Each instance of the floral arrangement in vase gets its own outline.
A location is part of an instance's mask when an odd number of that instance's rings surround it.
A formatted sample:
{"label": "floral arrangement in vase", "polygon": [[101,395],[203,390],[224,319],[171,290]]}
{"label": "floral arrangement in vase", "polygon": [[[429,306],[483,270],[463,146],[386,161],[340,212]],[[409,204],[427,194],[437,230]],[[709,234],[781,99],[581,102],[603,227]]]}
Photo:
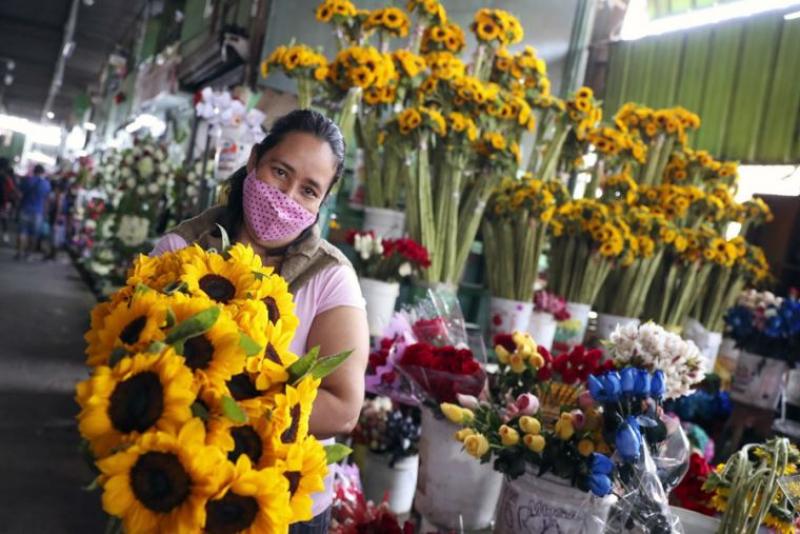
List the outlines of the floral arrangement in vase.
{"label": "floral arrangement in vase", "polygon": [[[449,419],[462,427],[456,435],[467,453],[484,462],[493,461],[494,468],[512,480],[524,476],[540,476],[551,473],[578,491],[589,492],[598,497],[605,497],[613,493],[627,502],[618,508],[624,516],[622,523],[642,525],[648,532],[670,532],[671,521],[663,492],[655,496],[642,488],[653,484],[660,485],[648,451],[658,440],[656,419],[665,390],[664,374],[660,371],[652,372],[631,367],[611,370],[613,362],[601,363],[601,351],[576,347],[573,352],[554,359],[527,334],[517,332],[511,335],[497,336],[495,349],[500,363],[498,373],[490,376],[488,392],[481,398],[458,395],[458,403],[443,403],[441,409]],[[604,516],[596,518],[601,524],[612,519],[607,508]]]}
{"label": "floral arrangement in vase", "polygon": [[769,292],[758,292],[751,290],[741,294],[734,307],[729,308],[725,316],[726,335],[734,339],[739,347],[749,352],[771,358],[784,360],[791,363],[797,360],[800,349],[800,300],[795,293],[785,298],[775,296]]}
{"label": "floral arrangement in vase", "polygon": [[566,307],[567,302],[564,298],[553,293],[548,292],[544,290],[539,290],[534,293],[533,304],[534,302],[534,312],[547,313],[553,316],[556,321],[565,321],[570,319],[570,314]]}
{"label": "floral arrangement in vase", "polygon": [[418,454],[417,446],[420,435],[421,425],[419,409],[414,406],[409,406],[394,402],[389,397],[377,397],[365,399],[357,425],[352,433],[353,444],[366,446],[371,452],[388,456],[390,467],[400,459]]}
{"label": "floral arrangement in vase", "polygon": [[764,443],[747,445],[708,475],[702,490],[711,495],[710,506],[723,514],[719,532],[742,533],[757,532],[762,525],[782,534],[791,534],[795,532],[800,513],[800,487],[797,474],[800,466],[800,450],[786,438],[774,438]]}
{"label": "floral arrangement in vase", "polygon": [[371,232],[363,232],[352,230],[347,233],[346,242],[354,248],[356,254],[354,266],[359,276],[387,282],[394,282],[417,275],[431,263],[427,249],[412,239],[408,238],[388,239],[382,239]]}
{"label": "floral arrangement in vase", "polygon": [[309,416],[321,380],[347,358],[347,353],[320,359],[316,348],[301,358],[288,350],[298,322],[288,285],[248,247],[238,244],[221,253],[207,252],[195,246],[154,258],[140,256],[129,272],[126,285],[93,310],[86,351],[91,377],[77,385],[76,399],[81,409],[77,419],[87,455],[98,472],[95,484],[102,492],[102,507],[112,518],[111,530],[123,528],[127,532],[286,531],[291,523],[312,519],[312,493],[322,490],[328,463],[342,460],[350,451],[341,445],[324,446],[309,433]]}

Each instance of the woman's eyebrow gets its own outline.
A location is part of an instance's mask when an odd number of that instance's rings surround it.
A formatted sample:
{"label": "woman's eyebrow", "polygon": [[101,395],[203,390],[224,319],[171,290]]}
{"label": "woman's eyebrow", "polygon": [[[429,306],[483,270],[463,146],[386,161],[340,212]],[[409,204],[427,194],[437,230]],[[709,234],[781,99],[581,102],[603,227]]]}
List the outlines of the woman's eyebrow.
{"label": "woman's eyebrow", "polygon": [[316,188],[319,192],[323,190],[321,184],[316,180],[312,178],[309,177],[305,179],[306,183],[311,186]]}
{"label": "woman's eyebrow", "polygon": [[296,173],[295,169],[290,165],[284,161],[278,158],[271,158],[272,160],[273,161],[285,167],[288,171],[292,173]]}

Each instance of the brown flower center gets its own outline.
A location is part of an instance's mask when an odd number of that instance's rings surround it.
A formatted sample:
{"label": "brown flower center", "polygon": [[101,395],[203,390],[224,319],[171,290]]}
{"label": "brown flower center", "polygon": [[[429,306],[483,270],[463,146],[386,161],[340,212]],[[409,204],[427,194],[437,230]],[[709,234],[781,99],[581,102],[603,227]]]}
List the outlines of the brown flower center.
{"label": "brown flower center", "polygon": [[159,452],[147,452],[140,457],[131,469],[130,478],[131,488],[137,500],[150,510],[159,513],[168,513],[183,503],[190,494],[191,479],[175,454]]}
{"label": "brown flower center", "polygon": [[119,339],[124,343],[130,345],[134,344],[139,341],[139,337],[147,323],[147,315],[142,315],[126,325],[119,335]]}
{"label": "brown flower center", "polygon": [[299,420],[301,413],[301,408],[299,403],[293,406],[290,411],[291,423],[281,436],[281,441],[285,444],[290,444],[296,442],[299,425]]}
{"label": "brown flower center", "polygon": [[280,311],[276,302],[273,297],[268,296],[262,300],[267,310],[268,314],[268,318],[271,323],[275,324],[280,318]]}
{"label": "brown flower center", "polygon": [[289,481],[289,485],[290,495],[294,496],[299,486],[300,481],[301,477],[301,472],[295,471],[288,471],[284,473],[285,478]]}
{"label": "brown flower center", "polygon": [[200,335],[190,338],[185,341],[183,353],[186,365],[192,370],[207,369],[212,359],[214,352],[214,345],[207,339],[205,335]]}
{"label": "brown flower center", "polygon": [[233,376],[226,384],[232,396],[235,400],[240,401],[255,398],[259,396],[259,393],[252,381],[247,373],[241,373]]}
{"label": "brown flower center", "polygon": [[229,460],[234,463],[243,454],[247,455],[255,466],[258,464],[261,458],[263,450],[263,445],[260,437],[251,425],[232,428],[231,433],[235,444],[234,448],[228,455]]}
{"label": "brown flower center", "polygon": [[282,366],[283,364],[278,353],[272,344],[268,343],[265,353],[265,356],[271,361],[277,364]]}
{"label": "brown flower center", "polygon": [[228,279],[222,276],[214,274],[208,274],[199,279],[199,288],[214,300],[223,304],[228,303],[235,296],[236,288]]}
{"label": "brown flower center", "polygon": [[139,373],[128,379],[117,384],[111,395],[108,411],[108,415],[114,428],[125,435],[134,431],[143,432],[152,427],[161,416],[163,412],[163,388],[157,373],[147,371]]}
{"label": "brown flower center", "polygon": [[206,505],[207,517],[205,531],[209,534],[232,534],[244,531],[254,523],[259,509],[258,503],[254,497],[237,495],[229,491],[225,496],[217,500],[210,500]]}

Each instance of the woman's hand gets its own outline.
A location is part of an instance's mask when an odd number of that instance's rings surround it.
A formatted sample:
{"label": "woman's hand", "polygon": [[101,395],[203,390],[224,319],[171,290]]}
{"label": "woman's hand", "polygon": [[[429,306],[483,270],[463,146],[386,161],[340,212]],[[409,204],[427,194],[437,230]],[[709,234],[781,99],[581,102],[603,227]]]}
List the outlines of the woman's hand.
{"label": "woman's hand", "polygon": [[333,355],[346,351],[352,350],[352,354],[334,373],[323,379],[310,416],[310,432],[320,440],[342,434],[348,434],[355,426],[358,420],[364,397],[364,379],[369,353],[369,338],[367,318],[365,311],[354,307],[339,306],[316,316],[310,329],[307,340],[307,347],[319,346],[321,357]]}

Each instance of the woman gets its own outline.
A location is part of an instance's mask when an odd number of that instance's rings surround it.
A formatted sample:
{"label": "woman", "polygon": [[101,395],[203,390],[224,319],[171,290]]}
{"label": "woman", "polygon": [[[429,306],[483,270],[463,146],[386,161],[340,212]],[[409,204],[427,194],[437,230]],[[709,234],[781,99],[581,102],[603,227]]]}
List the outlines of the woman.
{"label": "woman", "polygon": [[[300,325],[291,346],[293,352],[304,355],[310,347],[320,346],[322,356],[353,349],[352,355],[337,371],[323,380],[310,417],[310,430],[317,438],[324,439],[350,432],[357,422],[364,394],[364,374],[369,349],[368,328],[364,303],[355,273],[346,258],[334,247],[320,238],[317,222],[320,207],[343,172],[344,142],[338,127],[323,115],[309,110],[296,110],[277,120],[264,140],[253,148],[247,166],[232,175],[230,195],[226,205],[213,208],[179,226],[160,240],[153,253],[157,254],[182,248],[193,242],[205,247],[219,247],[221,238],[217,223],[225,229],[232,240],[251,245],[267,264],[274,266],[288,282],[295,299]],[[328,476],[325,493],[315,495],[312,521],[292,525],[291,533],[327,533],[332,498],[331,477]]]}

